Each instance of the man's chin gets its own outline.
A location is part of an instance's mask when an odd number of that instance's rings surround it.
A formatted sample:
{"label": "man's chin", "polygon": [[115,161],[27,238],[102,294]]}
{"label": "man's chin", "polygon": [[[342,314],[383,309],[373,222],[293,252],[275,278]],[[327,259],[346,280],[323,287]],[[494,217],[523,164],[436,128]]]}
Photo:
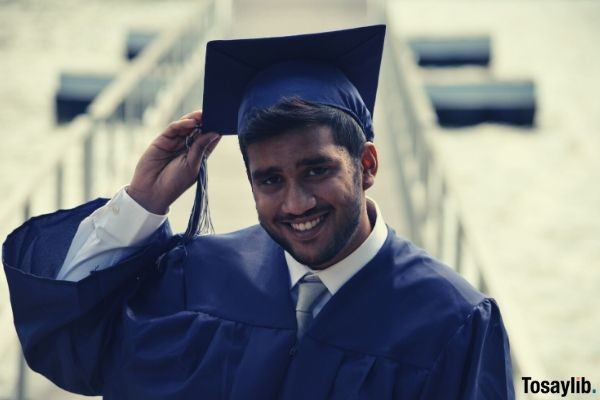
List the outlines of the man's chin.
{"label": "man's chin", "polygon": [[304,254],[299,254],[298,252],[287,250],[290,255],[297,261],[302,264],[307,266],[312,269],[314,269],[314,267],[319,265],[319,259],[315,257],[308,256]]}
{"label": "man's chin", "polygon": [[261,222],[261,225],[269,235],[276,242],[297,261],[302,264],[307,266],[312,269],[323,269],[329,266],[346,244],[348,240],[343,241],[334,239],[332,244],[321,249],[314,248],[309,250],[300,248],[303,247],[317,246],[323,242],[315,241],[314,243],[294,244],[295,242],[286,237],[285,233],[278,232],[271,229]]}
{"label": "man's chin", "polygon": [[289,254],[296,260],[300,263],[307,266],[312,269],[323,269],[332,264],[331,261],[336,257],[337,253],[331,254],[333,249],[326,249],[323,251],[315,253],[310,253],[303,251],[295,249],[291,246],[287,248],[284,247]]}
{"label": "man's chin", "polygon": [[312,269],[317,269],[335,256],[332,256],[325,251],[317,251],[311,252],[304,249],[300,249],[292,244],[286,239],[282,240],[274,238],[282,247],[286,251],[297,261],[302,264],[307,266]]}

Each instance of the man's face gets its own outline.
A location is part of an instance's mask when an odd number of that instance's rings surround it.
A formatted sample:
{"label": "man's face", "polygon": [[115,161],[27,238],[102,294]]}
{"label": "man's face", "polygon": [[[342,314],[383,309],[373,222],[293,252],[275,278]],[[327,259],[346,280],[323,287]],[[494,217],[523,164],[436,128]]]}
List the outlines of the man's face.
{"label": "man's face", "polygon": [[317,269],[326,267],[346,256],[349,249],[354,249],[365,238],[358,235],[360,220],[367,221],[364,195],[359,164],[352,159],[345,148],[335,144],[330,127],[318,126],[289,132],[248,146],[248,165],[259,221],[272,238],[301,263]]}

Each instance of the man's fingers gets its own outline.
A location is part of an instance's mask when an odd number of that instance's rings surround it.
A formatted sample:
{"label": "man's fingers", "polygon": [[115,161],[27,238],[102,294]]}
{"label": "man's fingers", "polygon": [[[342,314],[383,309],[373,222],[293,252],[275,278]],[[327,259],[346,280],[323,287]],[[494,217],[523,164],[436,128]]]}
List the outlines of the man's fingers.
{"label": "man's fingers", "polygon": [[204,153],[208,156],[217,145],[221,137],[219,134],[213,132],[205,134],[199,135],[193,143],[188,154],[188,160],[191,166],[195,168],[199,167],[201,159]]}
{"label": "man's fingers", "polygon": [[222,137],[222,135],[218,135],[217,138],[213,139],[207,146],[206,153],[207,156],[211,154],[214,149],[218,144]]}
{"label": "man's fingers", "polygon": [[186,114],[179,119],[179,120],[188,119],[193,119],[197,121],[197,122],[201,122],[202,114],[202,110],[197,110]]}
{"label": "man's fingers", "polygon": [[197,125],[197,121],[193,119],[187,118],[189,119],[183,119],[176,121],[170,123],[167,128],[162,135],[169,138],[175,138],[183,136],[190,134]]}

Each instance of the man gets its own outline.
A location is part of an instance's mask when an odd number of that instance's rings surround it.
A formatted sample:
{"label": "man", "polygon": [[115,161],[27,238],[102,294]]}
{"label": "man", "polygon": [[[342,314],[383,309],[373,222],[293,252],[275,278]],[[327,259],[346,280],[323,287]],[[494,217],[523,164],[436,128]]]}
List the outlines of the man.
{"label": "man", "polygon": [[[374,202],[366,198],[365,191],[374,184],[378,163],[371,122],[384,28],[379,26],[298,37],[212,42],[207,51],[204,113],[194,112],[171,124],[152,144],[139,161],[131,184],[108,202],[99,199],[74,209],[34,218],[9,236],[3,250],[17,329],[29,364],[65,389],[87,394],[102,394],[108,399],[222,398],[233,399],[505,399],[514,398],[508,341],[496,303],[473,289],[456,274],[387,228]],[[193,183],[204,155],[218,145],[219,133],[199,134],[186,152],[190,136],[200,124],[205,132],[237,132],[261,225],[224,235],[172,236],[163,220],[170,204]],[[240,80],[224,89],[220,74]],[[188,231],[196,231],[198,201]]]}

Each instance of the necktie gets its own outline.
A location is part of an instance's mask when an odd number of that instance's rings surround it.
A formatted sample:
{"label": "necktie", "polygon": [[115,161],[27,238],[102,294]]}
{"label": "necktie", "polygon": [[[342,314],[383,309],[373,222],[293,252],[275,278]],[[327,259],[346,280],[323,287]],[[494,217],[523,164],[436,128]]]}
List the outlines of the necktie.
{"label": "necktie", "polygon": [[312,309],[317,301],[325,292],[327,290],[325,286],[315,274],[308,274],[299,281],[298,298],[296,308],[297,328],[298,326],[297,334],[298,340],[302,337],[310,325],[313,319]]}

